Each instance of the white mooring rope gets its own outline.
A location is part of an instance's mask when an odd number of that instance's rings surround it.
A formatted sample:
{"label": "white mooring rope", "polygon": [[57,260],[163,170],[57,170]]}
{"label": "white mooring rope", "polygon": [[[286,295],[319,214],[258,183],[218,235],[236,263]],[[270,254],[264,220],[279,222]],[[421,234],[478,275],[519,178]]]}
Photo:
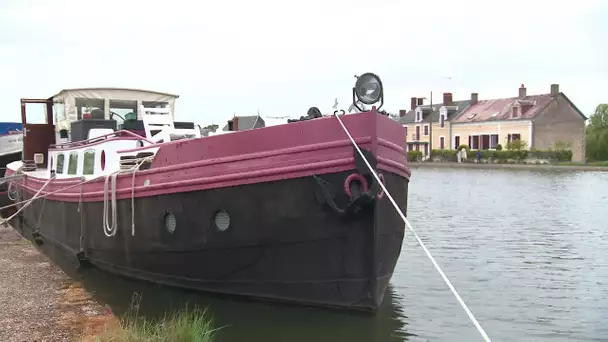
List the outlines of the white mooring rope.
{"label": "white mooring rope", "polygon": [[[128,169],[116,171],[105,176],[104,186],[103,215],[102,222],[104,230],[104,234],[108,237],[115,236],[118,228],[117,199],[116,195],[117,177],[120,174],[124,174],[132,172],[131,207],[131,232],[133,237],[135,234],[135,198],[134,200],[135,192],[135,176],[141,165],[148,161],[152,161],[153,157],[142,157],[144,158],[135,159],[135,165]],[[112,212],[111,217],[111,225],[109,224],[108,215],[109,208]],[[108,184],[111,179],[110,185],[111,189],[108,189]],[[111,200],[109,198],[111,194]]]}
{"label": "white mooring rope", "polygon": [[407,227],[414,236],[419,244],[433,264],[435,268],[458,301],[485,341],[491,342],[491,340],[467,306],[447,277],[424,244],[403,213],[381,180],[364,155],[337,113],[336,111],[334,115],[347,135],[353,145],[375,178],[394,207],[397,211]]}

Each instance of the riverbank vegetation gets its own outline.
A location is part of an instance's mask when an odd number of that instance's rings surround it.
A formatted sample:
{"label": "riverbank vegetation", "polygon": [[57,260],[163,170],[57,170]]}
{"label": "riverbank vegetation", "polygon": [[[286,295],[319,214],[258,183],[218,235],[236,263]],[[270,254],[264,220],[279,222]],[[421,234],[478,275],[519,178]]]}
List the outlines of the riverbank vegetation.
{"label": "riverbank vegetation", "polygon": [[119,326],[109,329],[95,339],[95,341],[104,342],[183,342],[210,342],[214,340],[214,335],[215,331],[211,317],[207,314],[206,310],[196,307],[191,309],[187,308],[167,314],[163,317],[159,319],[147,319],[138,315],[140,297],[135,294],[134,299],[129,310],[121,320]]}
{"label": "riverbank vegetation", "polygon": [[586,130],[586,156],[589,162],[606,162],[608,165],[608,104],[601,104],[596,107],[595,111],[589,118],[589,123]]}
{"label": "riverbank vegetation", "polygon": [[[558,141],[553,148],[548,150],[526,149],[527,141],[518,140],[508,144],[504,150],[499,144],[495,150],[472,150],[466,145],[459,146],[457,150],[450,150],[446,149],[440,150],[432,150],[428,161],[443,162],[458,162],[457,153],[464,148],[467,153],[467,158],[462,161],[466,163],[472,163],[476,161],[478,151],[480,155],[480,162],[485,163],[510,164],[520,163],[533,164],[542,164],[572,162],[572,152],[567,144]],[[408,151],[408,161],[423,161],[423,155],[421,151]]]}

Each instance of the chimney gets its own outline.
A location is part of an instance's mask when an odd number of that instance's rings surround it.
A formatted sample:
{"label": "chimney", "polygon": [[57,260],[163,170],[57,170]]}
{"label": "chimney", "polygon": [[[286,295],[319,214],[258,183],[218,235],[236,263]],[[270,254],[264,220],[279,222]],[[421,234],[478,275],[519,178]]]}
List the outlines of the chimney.
{"label": "chimney", "polygon": [[233,130],[234,125],[233,120],[229,120],[228,123],[228,131],[233,131],[234,129]]}
{"label": "chimney", "polygon": [[519,98],[522,99],[525,97],[526,97],[526,89],[523,83],[519,89]]}
{"label": "chimney", "polygon": [[239,130],[238,123],[238,117],[235,116],[233,119],[233,125],[234,131],[238,131]]}
{"label": "chimney", "polygon": [[412,97],[411,100],[411,108],[409,109],[414,110],[417,106],[417,99],[416,97]]}
{"label": "chimney", "polygon": [[478,101],[478,93],[471,93],[471,105],[476,104]]}
{"label": "chimney", "polygon": [[399,110],[399,116],[402,117],[406,115],[407,111],[408,110]]}
{"label": "chimney", "polygon": [[443,93],[443,105],[447,106],[452,105],[453,102],[452,93]]}
{"label": "chimney", "polygon": [[418,106],[422,106],[423,104],[423,100],[425,99],[421,98],[418,98],[417,101]]}
{"label": "chimney", "polygon": [[551,84],[551,93],[550,93],[552,97],[556,97],[559,93],[559,85],[557,84]]}

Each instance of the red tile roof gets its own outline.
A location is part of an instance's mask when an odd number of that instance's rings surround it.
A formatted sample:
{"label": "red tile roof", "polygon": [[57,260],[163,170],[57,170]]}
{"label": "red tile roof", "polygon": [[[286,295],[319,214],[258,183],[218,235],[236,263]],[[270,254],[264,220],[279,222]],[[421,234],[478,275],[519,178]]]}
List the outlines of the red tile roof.
{"label": "red tile roof", "polygon": [[[516,97],[499,99],[485,100],[481,100],[465,109],[458,117],[452,120],[453,123],[479,122],[505,120],[526,119],[531,119],[542,111],[549,103],[553,99],[550,94],[535,95],[527,96],[522,99]],[[511,118],[511,109],[518,100],[521,106],[521,114],[516,118]]]}

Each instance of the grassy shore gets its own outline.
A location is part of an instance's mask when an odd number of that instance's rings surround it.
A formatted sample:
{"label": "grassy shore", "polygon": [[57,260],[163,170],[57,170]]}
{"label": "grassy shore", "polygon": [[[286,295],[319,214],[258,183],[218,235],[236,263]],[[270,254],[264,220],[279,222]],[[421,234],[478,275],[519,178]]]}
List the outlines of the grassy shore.
{"label": "grassy shore", "polygon": [[409,164],[412,168],[423,167],[434,167],[457,168],[497,169],[519,169],[542,170],[560,170],[583,171],[603,171],[608,172],[608,162],[591,162],[587,164],[573,162],[554,164],[500,164],[494,163],[490,164],[486,163],[478,163],[468,162],[464,163],[446,162],[409,162]]}
{"label": "grassy shore", "polygon": [[130,310],[121,321],[119,325],[111,328],[96,337],[94,341],[105,342],[203,342],[209,342],[213,341],[215,331],[212,320],[204,309],[197,308],[191,309],[185,309],[165,315],[162,319],[152,320],[147,319],[138,315],[139,302],[140,298],[135,294]]}

